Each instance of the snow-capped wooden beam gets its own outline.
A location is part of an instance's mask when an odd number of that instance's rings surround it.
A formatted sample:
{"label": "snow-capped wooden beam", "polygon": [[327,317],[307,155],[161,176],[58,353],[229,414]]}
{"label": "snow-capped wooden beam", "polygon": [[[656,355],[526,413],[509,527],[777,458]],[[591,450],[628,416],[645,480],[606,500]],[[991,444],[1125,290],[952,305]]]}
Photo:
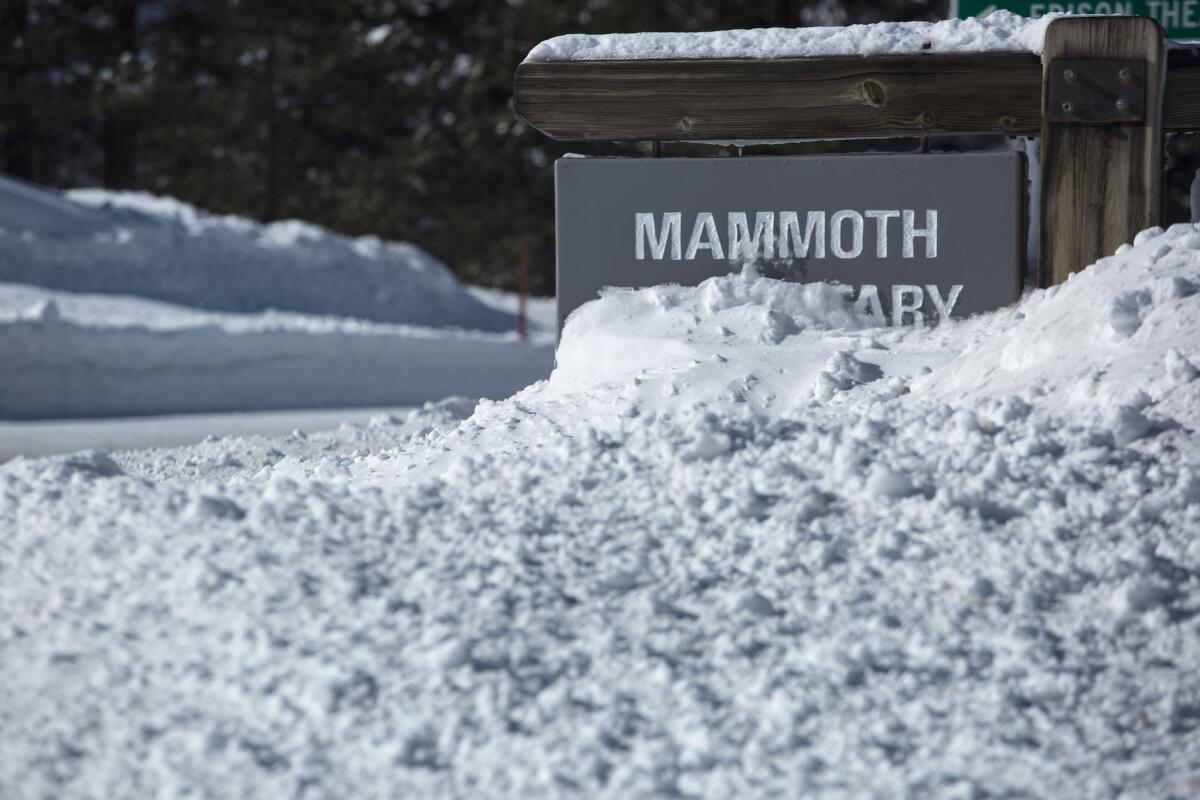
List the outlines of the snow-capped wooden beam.
{"label": "snow-capped wooden beam", "polygon": [[[515,106],[518,114],[534,127],[555,139],[571,141],[640,140],[663,141],[735,139],[749,140],[872,137],[954,133],[1039,135],[1041,127],[1042,60],[1036,55],[1023,53],[953,54],[933,53],[895,56],[774,59],[524,62],[515,75]],[[1171,50],[1163,101],[1163,128],[1167,131],[1200,130],[1200,49],[1175,47]]]}
{"label": "snow-capped wooden beam", "polygon": [[529,62],[519,65],[515,79],[515,107],[519,115],[543,133],[560,140],[669,140],[831,138],[927,134],[938,132],[1036,134],[1040,127],[1041,61],[1032,54],[999,53],[995,54],[933,54],[863,57],[562,62]]}
{"label": "snow-capped wooden beam", "polygon": [[1113,252],[1119,245],[1131,241],[1136,233],[1160,222],[1163,135],[1164,41],[1162,29],[1154,19],[1146,17],[1080,17],[1055,20],[1047,28],[1044,46],[1043,120],[1040,155],[1041,175],[1041,218],[1038,280],[1041,287],[1061,283],[1072,273]]}

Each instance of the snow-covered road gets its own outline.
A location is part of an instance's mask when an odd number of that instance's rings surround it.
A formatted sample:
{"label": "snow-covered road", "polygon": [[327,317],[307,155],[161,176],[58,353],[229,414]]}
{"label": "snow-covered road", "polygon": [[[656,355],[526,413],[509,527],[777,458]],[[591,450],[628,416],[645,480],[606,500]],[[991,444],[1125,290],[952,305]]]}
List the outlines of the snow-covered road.
{"label": "snow-covered road", "polygon": [[225,438],[182,449],[19,459],[0,467],[0,789],[4,797],[467,797],[1192,798],[1200,792],[1200,359],[1200,230],[1182,226],[1141,236],[1136,247],[1010,309],[925,331],[875,328],[832,289],[733,276],[699,286],[612,292],[571,318],[553,377],[503,402],[451,402],[337,431],[278,439]]}

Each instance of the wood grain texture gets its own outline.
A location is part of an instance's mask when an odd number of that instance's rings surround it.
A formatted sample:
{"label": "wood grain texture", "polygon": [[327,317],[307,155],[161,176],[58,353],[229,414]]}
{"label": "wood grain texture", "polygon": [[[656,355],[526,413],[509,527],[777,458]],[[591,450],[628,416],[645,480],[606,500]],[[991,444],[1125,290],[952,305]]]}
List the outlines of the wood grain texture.
{"label": "wood grain texture", "polygon": [[1200,130],[1200,47],[1187,47],[1174,44],[1167,54],[1168,68],[1163,100],[1163,128],[1168,131],[1189,131]]}
{"label": "wood grain texture", "polygon": [[1138,231],[1157,223],[1160,217],[1162,156],[1162,110],[1164,59],[1163,33],[1156,20],[1140,17],[1090,17],[1058,19],[1047,28],[1043,56],[1047,78],[1059,58],[1138,58],[1146,60],[1145,119],[1141,122],[1096,124],[1043,122],[1041,149],[1041,206],[1038,284],[1046,286],[1064,282],[1069,274],[1113,252],[1120,245],[1131,240]]}
{"label": "wood grain texture", "polygon": [[[928,133],[992,133],[1012,135],[1040,134],[1042,64],[1037,56],[1018,53],[751,60],[625,61],[525,63],[516,70],[515,109],[529,124],[553,138],[563,140],[652,140],[843,138],[918,135]],[[1163,128],[1169,131],[1200,130],[1200,48],[1172,48],[1163,104]]]}
{"label": "wood grain texture", "polygon": [[1040,60],[1031,54],[1003,53],[999,54],[930,54],[897,56],[781,59],[618,61],[527,63],[520,65],[515,76],[515,110],[535,128],[558,140],[661,140],[819,138],[979,132],[1000,132],[1035,135],[1040,129]]}

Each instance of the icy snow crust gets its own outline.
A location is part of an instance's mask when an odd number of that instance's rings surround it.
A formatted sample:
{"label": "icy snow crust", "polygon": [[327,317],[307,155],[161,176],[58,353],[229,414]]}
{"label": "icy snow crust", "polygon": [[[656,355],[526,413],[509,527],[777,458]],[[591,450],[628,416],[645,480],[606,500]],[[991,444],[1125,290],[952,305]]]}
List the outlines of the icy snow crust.
{"label": "icy snow crust", "polygon": [[838,27],[774,28],[691,33],[567,34],[541,42],[527,55],[526,62],[657,59],[744,58],[774,58],[836,56],[859,56],[929,52],[988,52],[1009,51],[1041,53],[1046,25],[1062,14],[1049,14],[1037,19],[1028,19],[1007,11],[995,11],[983,18],[953,19],[931,22],[886,22]]}
{"label": "icy snow crust", "polygon": [[0,789],[4,797],[460,797],[1191,798],[1200,793],[1200,419],[1200,230],[1182,225],[1141,235],[1136,246],[1013,308],[924,331],[876,328],[829,286],[799,286],[739,275],[699,286],[611,292],[570,317],[553,377],[501,403],[456,401],[324,435],[210,441],[190,449],[18,460],[0,468]]}
{"label": "icy snow crust", "polygon": [[413,244],[382,241],[375,237],[347,238],[311,224],[292,219],[263,225],[242,217],[212,215],[180,201],[136,192],[113,192],[96,189],[73,190],[62,196],[0,176],[0,280],[66,291],[133,295],[217,311],[251,312],[274,309],[424,326],[451,326],[492,331],[511,331],[514,320],[473,298],[440,262]]}

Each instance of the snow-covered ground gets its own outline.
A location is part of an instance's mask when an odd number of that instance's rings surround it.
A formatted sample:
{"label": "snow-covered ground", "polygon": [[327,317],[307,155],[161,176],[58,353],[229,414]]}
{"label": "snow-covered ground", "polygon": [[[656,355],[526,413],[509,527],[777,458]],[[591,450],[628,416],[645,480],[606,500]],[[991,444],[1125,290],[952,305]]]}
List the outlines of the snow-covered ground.
{"label": "snow-covered ground", "polygon": [[596,35],[588,34],[566,34],[541,42],[524,59],[531,62],[601,60],[724,58],[769,58],[878,55],[935,52],[1041,52],[1046,26],[1062,14],[1051,13],[1037,19],[1029,19],[1001,9],[982,18],[952,19],[930,22],[889,22],[837,27],[770,28],[687,33],[653,32]]}
{"label": "snow-covered ground", "polygon": [[732,275],[695,287],[613,291],[570,318],[553,376],[504,401],[453,401],[331,432],[276,439],[222,438],[190,448],[18,459],[0,467],[0,789],[2,797],[468,797],[1191,798],[1200,791],[1200,285],[1200,229],[1185,225],[1141,235],[1136,246],[1008,309],[926,330],[875,328],[832,288]]}
{"label": "snow-covered ground", "polygon": [[454,394],[501,398],[548,374],[553,360],[552,300],[531,303],[529,340],[516,337],[515,298],[503,293],[464,287],[437,261],[413,245],[367,238],[349,239],[297,221],[260,225],[244,218],[211,216],[179,201],[141,194],[80,190],[63,195],[0,178],[0,420],[412,405]]}
{"label": "snow-covered ground", "polygon": [[0,417],[12,419],[121,416],[150,414],[416,404],[456,393],[502,398],[547,375],[553,359],[553,334],[536,332],[532,341],[521,341],[514,332],[494,333],[385,324],[342,318],[269,311],[253,314],[203,312],[135,298],[72,294],[0,284]]}
{"label": "snow-covered ground", "polygon": [[210,437],[247,436],[284,436],[299,431],[305,434],[336,429],[345,424],[362,424],[383,414],[404,414],[412,409],[402,407],[382,408],[348,408],[144,416],[121,418],[0,421],[0,464],[17,456],[31,457],[88,450],[107,452],[160,447],[176,447],[199,443]]}

